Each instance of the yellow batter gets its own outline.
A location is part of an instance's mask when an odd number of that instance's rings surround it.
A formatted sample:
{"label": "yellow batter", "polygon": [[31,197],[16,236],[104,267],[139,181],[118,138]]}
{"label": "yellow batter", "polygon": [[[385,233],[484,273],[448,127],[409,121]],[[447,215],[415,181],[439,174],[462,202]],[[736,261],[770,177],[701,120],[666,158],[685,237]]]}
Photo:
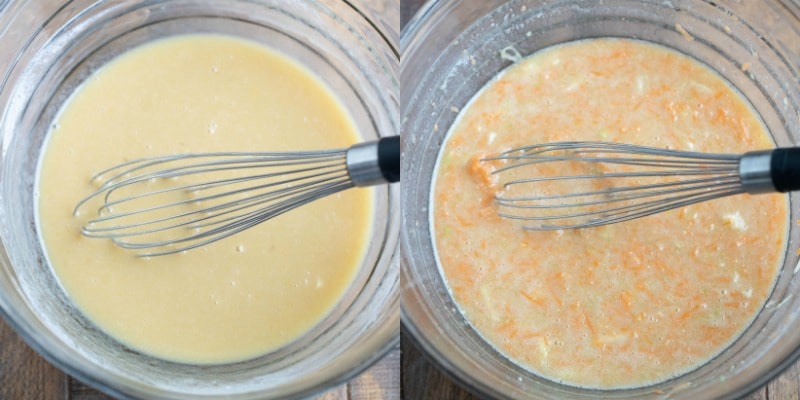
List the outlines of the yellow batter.
{"label": "yellow batter", "polygon": [[300,337],[328,314],[353,281],[365,253],[373,214],[373,191],[357,188],[305,206],[226,240],[182,254],[142,259],[106,240],[83,238],[78,230],[96,209],[96,204],[86,205],[77,219],[71,213],[77,202],[95,189],[88,179],[102,169],[134,158],[183,152],[313,150],[346,147],[360,140],[353,121],[332,93],[311,73],[288,58],[253,43],[223,36],[191,35],[163,40],[132,50],[99,71],[80,87],[63,109],[49,137],[41,162],[39,181],[39,222],[49,261],[70,298],[100,328],[131,347],[165,359],[196,363],[230,362],[264,354]]}

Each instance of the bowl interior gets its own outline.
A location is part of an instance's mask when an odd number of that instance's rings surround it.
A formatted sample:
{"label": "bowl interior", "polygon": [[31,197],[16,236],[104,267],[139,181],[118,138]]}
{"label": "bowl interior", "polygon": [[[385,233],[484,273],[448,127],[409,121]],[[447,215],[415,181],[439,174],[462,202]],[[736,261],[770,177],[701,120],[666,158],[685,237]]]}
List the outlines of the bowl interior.
{"label": "bowl interior", "polygon": [[[794,356],[800,342],[794,293],[800,283],[795,273],[799,258],[794,251],[800,244],[800,229],[791,223],[788,248],[784,250],[784,263],[774,290],[764,308],[742,337],[712,361],[687,374],[651,387],[623,390],[589,390],[567,386],[543,379],[511,362],[484,341],[457,310],[437,267],[429,220],[431,187],[436,159],[450,126],[475,93],[500,71],[526,55],[555,44],[595,37],[622,37],[648,41],[680,51],[709,66],[743,94],[762,119],[778,146],[796,145],[800,139],[798,119],[797,54],[790,48],[799,22],[782,17],[783,5],[769,1],[760,7],[719,2],[675,1],[671,2],[614,0],[594,3],[574,1],[511,1],[501,5],[459,3],[435,4],[409,23],[401,37],[404,59],[401,71],[404,148],[403,169],[404,183],[402,198],[402,320],[407,330],[431,357],[473,391],[500,398],[658,398],[667,395],[678,398],[709,398],[742,396],[762,385]],[[790,222],[798,219],[800,197],[792,194]]]}
{"label": "bowl interior", "polygon": [[297,341],[272,353],[248,361],[219,365],[191,365],[165,361],[127,348],[98,329],[72,305],[48,266],[36,225],[36,175],[39,156],[53,119],[72,92],[96,70],[124,51],[154,40],[189,33],[222,34],[255,41],[292,57],[317,74],[339,98],[351,114],[364,140],[397,134],[398,61],[392,43],[387,41],[360,10],[346,3],[322,4],[315,1],[285,2],[224,0],[219,2],[183,1],[84,2],[63,7],[59,4],[13,4],[21,13],[8,24],[31,37],[19,45],[0,85],[0,101],[4,108],[0,127],[3,137],[2,192],[6,201],[0,212],[3,223],[0,308],[23,337],[49,360],[74,375],[114,395],[171,398],[195,398],[199,396],[261,396],[281,398],[306,395],[341,382],[363,370],[397,343],[399,330],[397,246],[399,233],[399,187],[392,186],[377,188],[373,239],[355,282],[330,315]]}

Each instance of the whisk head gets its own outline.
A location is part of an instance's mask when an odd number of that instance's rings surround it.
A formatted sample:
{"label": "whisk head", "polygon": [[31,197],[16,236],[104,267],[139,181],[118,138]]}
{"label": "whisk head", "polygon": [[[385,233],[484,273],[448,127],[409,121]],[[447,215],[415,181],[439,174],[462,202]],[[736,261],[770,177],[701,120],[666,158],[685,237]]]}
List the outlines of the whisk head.
{"label": "whisk head", "polygon": [[483,160],[494,168],[493,174],[498,176],[499,192],[495,198],[500,216],[521,221],[524,228],[530,230],[554,230],[597,226],[621,222],[712,199],[744,192],[739,171],[740,154],[710,154],[606,142],[557,142],[517,148]]}
{"label": "whisk head", "polygon": [[137,250],[141,256],[154,256],[181,252],[223,239],[302,205],[355,186],[347,173],[346,160],[347,149],[337,150],[282,153],[211,153],[174,155],[134,160],[98,173],[92,180],[100,185],[96,191],[79,202],[74,211],[76,215],[85,207],[99,199],[102,203],[97,210],[97,216],[88,221],[81,230],[84,236],[111,239],[120,247]]}

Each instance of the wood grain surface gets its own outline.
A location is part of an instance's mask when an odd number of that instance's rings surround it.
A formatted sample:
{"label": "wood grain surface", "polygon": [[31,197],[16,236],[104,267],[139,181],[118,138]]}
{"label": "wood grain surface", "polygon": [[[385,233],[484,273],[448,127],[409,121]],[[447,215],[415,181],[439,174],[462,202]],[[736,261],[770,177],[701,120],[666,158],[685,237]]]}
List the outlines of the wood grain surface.
{"label": "wood grain surface", "polygon": [[[480,400],[481,398],[460,387],[428,360],[406,335],[402,335],[401,342],[402,357],[401,370],[402,392],[404,399],[417,400],[439,399],[446,400]],[[745,400],[800,400],[800,363],[799,361],[778,377],[745,398]],[[401,0],[401,27],[405,25],[413,15],[425,2],[424,0]]]}

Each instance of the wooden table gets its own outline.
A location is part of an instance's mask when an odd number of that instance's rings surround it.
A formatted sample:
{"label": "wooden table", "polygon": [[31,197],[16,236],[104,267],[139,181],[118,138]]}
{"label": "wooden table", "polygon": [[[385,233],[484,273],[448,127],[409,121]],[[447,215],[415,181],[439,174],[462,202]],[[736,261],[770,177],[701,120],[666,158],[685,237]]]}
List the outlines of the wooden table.
{"label": "wooden table", "polygon": [[[479,400],[479,397],[463,389],[451,380],[435,366],[426,360],[420,351],[408,337],[403,336],[401,340],[402,359],[401,374],[403,399],[425,399],[460,400]],[[795,400],[800,399],[800,361],[785,372],[746,398],[746,400]],[[403,27],[425,0],[402,0],[401,7],[401,24]]]}

